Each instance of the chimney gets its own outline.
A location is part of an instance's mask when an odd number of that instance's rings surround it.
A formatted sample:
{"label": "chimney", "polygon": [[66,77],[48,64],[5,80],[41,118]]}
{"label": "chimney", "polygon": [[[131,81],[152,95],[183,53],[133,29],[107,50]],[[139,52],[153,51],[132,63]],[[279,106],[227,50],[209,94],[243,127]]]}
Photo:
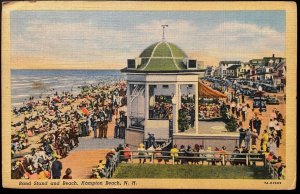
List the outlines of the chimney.
{"label": "chimney", "polygon": [[273,54],[272,56],[274,59],[275,55],[275,54]]}

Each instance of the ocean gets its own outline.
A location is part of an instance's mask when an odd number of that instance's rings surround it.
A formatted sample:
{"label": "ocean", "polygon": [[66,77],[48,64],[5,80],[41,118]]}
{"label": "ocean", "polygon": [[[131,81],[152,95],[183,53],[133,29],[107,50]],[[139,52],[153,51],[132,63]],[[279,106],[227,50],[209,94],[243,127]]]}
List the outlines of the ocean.
{"label": "ocean", "polygon": [[44,98],[48,95],[53,95],[56,90],[59,94],[63,91],[72,91],[75,95],[79,93],[81,89],[79,87],[81,86],[100,83],[108,83],[114,81],[126,80],[126,75],[122,73],[118,70],[11,70],[11,93],[12,107],[17,107],[22,105],[24,101],[28,100],[31,95],[36,99],[40,97]]}

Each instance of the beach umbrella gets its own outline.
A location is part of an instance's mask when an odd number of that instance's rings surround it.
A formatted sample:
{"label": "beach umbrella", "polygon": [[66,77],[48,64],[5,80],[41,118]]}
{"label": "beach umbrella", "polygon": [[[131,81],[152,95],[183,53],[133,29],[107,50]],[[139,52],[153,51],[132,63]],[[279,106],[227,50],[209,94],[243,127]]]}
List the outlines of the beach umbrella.
{"label": "beach umbrella", "polygon": [[53,101],[57,102],[61,102],[60,101],[56,95],[54,98],[53,96]]}
{"label": "beach umbrella", "polygon": [[83,114],[85,115],[89,115],[89,111],[85,108],[87,107],[84,107],[81,109]]}

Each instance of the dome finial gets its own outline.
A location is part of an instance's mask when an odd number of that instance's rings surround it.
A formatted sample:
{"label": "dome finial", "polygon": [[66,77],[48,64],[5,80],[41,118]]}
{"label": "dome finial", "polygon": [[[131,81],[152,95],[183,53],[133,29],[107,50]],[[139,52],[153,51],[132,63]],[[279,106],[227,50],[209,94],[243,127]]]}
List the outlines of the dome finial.
{"label": "dome finial", "polygon": [[161,25],[163,29],[163,32],[162,41],[166,40],[165,39],[164,33],[165,27],[168,27],[168,25]]}

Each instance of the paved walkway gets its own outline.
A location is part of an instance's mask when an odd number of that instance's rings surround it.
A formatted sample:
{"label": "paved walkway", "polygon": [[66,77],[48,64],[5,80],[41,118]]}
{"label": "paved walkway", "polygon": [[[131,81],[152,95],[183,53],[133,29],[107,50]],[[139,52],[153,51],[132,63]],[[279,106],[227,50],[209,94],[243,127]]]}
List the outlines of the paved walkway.
{"label": "paved walkway", "polygon": [[[281,99],[280,102],[282,102],[278,105],[267,105],[267,110],[266,112],[262,112],[259,116],[262,120],[261,131],[259,138],[256,145],[258,149],[259,147],[260,149],[260,140],[262,137],[263,130],[266,129],[270,120],[270,116],[271,114],[273,109],[275,108],[281,112],[284,118],[285,118],[286,114],[286,104],[283,99],[284,94],[285,93],[281,92],[275,94],[273,93],[269,93],[265,92],[264,95],[276,96],[277,98]],[[278,156],[282,156],[282,157],[285,162],[286,152],[286,127],[281,124],[283,130],[281,144],[280,142],[280,146],[277,150],[277,154]],[[245,104],[249,104],[251,108],[248,109],[247,113],[247,117],[245,122],[243,122],[243,127],[247,129],[250,120],[254,115],[253,110],[252,112],[253,99],[249,98],[245,95]],[[234,89],[230,87],[228,93],[233,92],[234,94]],[[238,119],[241,120],[241,119],[242,118]],[[200,125],[199,128],[201,127]]]}
{"label": "paved walkway", "polygon": [[[228,132],[225,127],[225,123],[221,121],[200,121],[198,122],[199,128],[199,130],[198,134],[238,134],[235,132]],[[195,128],[191,128],[187,130],[182,134],[195,134],[196,131]]]}
{"label": "paved walkway", "polygon": [[62,172],[62,176],[64,175],[67,168],[69,168],[72,170],[72,174],[71,174],[73,179],[85,179],[89,178],[92,174],[92,168],[95,168],[99,162],[99,160],[104,159],[106,154],[111,149],[103,149],[99,150],[77,150],[71,151],[71,153],[65,158],[61,160],[63,167]]}
{"label": "paved walkway", "polygon": [[116,139],[112,138],[102,139],[96,138],[96,139],[90,136],[91,137],[87,137],[81,138],[79,140],[80,144],[79,147],[75,148],[73,151],[93,150],[102,149],[111,149],[116,147],[120,144],[124,145],[124,139]]}
{"label": "paved walkway", "polygon": [[86,137],[80,137],[78,142],[80,142],[78,147],[71,151],[67,157],[61,160],[63,166],[62,175],[63,176],[67,168],[72,168],[72,179],[83,179],[90,178],[92,172],[92,168],[94,168],[98,165],[99,161],[105,159],[106,153],[110,151],[112,148],[116,148],[119,144],[124,144],[124,139],[114,139],[113,136],[114,122],[110,122],[108,126],[108,134],[107,132],[108,139],[93,138],[93,132],[91,132],[90,136]]}

